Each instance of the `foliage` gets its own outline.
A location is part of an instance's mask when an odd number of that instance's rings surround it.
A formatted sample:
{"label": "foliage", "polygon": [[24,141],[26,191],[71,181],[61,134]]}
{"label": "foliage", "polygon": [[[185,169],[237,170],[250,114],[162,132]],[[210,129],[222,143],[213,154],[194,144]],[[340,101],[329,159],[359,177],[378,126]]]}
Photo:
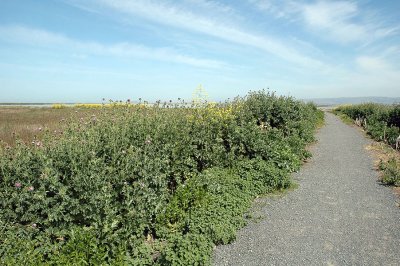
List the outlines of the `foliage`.
{"label": "foliage", "polygon": [[237,98],[232,102],[213,104],[203,102],[195,103],[190,106],[183,102],[179,104],[158,103],[153,106],[143,105],[120,104],[113,106],[119,108],[101,108],[90,117],[80,117],[80,112],[73,113],[63,134],[48,132],[42,140],[35,139],[32,143],[19,142],[16,146],[0,149],[0,259],[0,264],[10,265],[61,264],[195,265],[209,264],[213,245],[232,241],[235,237],[236,230],[245,224],[243,217],[255,196],[290,186],[289,173],[298,170],[302,161],[310,155],[305,150],[305,145],[313,140],[314,129],[323,118],[322,112],[317,110],[314,105],[306,104],[289,97],[278,97],[273,94],[261,91],[249,93],[245,98]]}
{"label": "foliage", "polygon": [[383,171],[383,173],[382,182],[388,185],[400,186],[400,162],[394,157],[392,157],[386,162],[381,161],[379,168]]}
{"label": "foliage", "polygon": [[400,135],[400,104],[388,105],[369,103],[364,104],[343,106],[336,108],[334,112],[338,114],[343,114],[349,117],[354,120],[358,119],[364,121],[363,125],[368,134],[374,139],[379,141],[383,141],[394,147],[396,142],[397,137]]}
{"label": "foliage", "polygon": [[52,106],[50,106],[54,109],[62,109],[68,107],[66,105],[62,104],[52,104]]}

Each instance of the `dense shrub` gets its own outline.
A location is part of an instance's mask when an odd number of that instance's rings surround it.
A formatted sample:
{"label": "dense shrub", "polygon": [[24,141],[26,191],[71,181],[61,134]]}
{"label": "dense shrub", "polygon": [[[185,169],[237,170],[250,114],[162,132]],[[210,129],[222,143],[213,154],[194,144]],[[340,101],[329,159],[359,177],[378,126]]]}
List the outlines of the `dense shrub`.
{"label": "dense shrub", "polygon": [[388,105],[369,103],[364,104],[343,106],[342,106],[335,109],[335,112],[347,115],[349,117],[354,120],[359,119],[367,122],[363,124],[368,134],[370,134],[372,138],[379,141],[383,141],[394,147],[396,142],[396,138],[400,135],[400,104]]}
{"label": "dense shrub", "polygon": [[80,118],[79,112],[68,121],[67,129],[61,134],[48,132],[45,138],[28,143],[20,143],[14,147],[0,150],[0,264],[12,265],[61,264],[198,265],[209,264],[213,245],[233,241],[238,228],[244,225],[243,215],[257,195],[290,186],[289,173],[298,170],[302,161],[310,155],[305,150],[305,145],[313,140],[314,129],[323,118],[323,114],[313,105],[300,102],[288,97],[278,97],[273,94],[260,91],[224,104],[202,104],[189,106],[185,103],[176,104],[158,103],[151,107],[144,105],[119,104],[111,108],[100,108],[90,119]]}

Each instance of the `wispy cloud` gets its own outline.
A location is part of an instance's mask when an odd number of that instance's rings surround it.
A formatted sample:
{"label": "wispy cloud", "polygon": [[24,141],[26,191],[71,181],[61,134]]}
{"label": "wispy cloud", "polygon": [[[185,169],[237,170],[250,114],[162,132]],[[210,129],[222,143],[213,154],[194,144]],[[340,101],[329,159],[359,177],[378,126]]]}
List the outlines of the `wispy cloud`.
{"label": "wispy cloud", "polygon": [[330,39],[340,43],[362,42],[366,44],[374,41],[398,33],[398,27],[387,27],[375,23],[373,18],[363,13],[356,2],[342,1],[319,1],[313,4],[305,4],[301,6],[302,14],[306,23],[309,27],[318,31],[318,33],[325,32],[325,36],[329,36]]}
{"label": "wispy cloud", "polygon": [[382,71],[391,70],[391,68],[390,64],[383,59],[382,58],[367,56],[360,56],[356,58],[356,62],[359,67],[363,70],[370,71]]}
{"label": "wispy cloud", "polygon": [[[288,62],[295,63],[304,67],[319,68],[326,67],[326,64],[313,57],[303,53],[284,41],[268,35],[252,32],[247,29],[241,28],[231,17],[203,15],[205,12],[199,13],[187,8],[183,5],[162,1],[151,1],[137,0],[133,1],[115,0],[101,0],[97,1],[85,1],[92,8],[106,9],[104,12],[110,11],[117,12],[133,19],[140,17],[156,23],[206,35],[225,41],[258,49],[283,59]],[[227,10],[233,11],[228,6],[219,4],[214,1],[200,1],[192,0],[192,2],[202,3],[204,7],[208,7],[215,12],[215,8],[220,11]]]}
{"label": "wispy cloud", "polygon": [[295,16],[292,15],[295,14],[299,13],[300,9],[299,8],[299,3],[298,1],[286,0],[248,0],[248,2],[259,10],[263,12],[266,12],[273,15],[276,18],[280,19],[284,19],[290,22],[298,20],[299,19]]}
{"label": "wispy cloud", "polygon": [[343,43],[351,42],[365,39],[367,35],[367,31],[365,27],[351,22],[351,19],[356,16],[358,12],[357,7],[354,3],[348,2],[318,2],[315,4],[309,5],[305,5],[302,12],[306,23],[308,26],[319,31],[319,33],[323,31],[327,32],[330,39]]}
{"label": "wispy cloud", "polygon": [[304,5],[303,11],[304,19],[309,26],[318,30],[324,30],[329,32],[330,38],[337,40],[339,42],[349,42],[364,39],[367,35],[367,30],[362,26],[351,22],[351,19],[358,14],[358,10],[356,4],[349,2],[318,2],[311,5]]}
{"label": "wispy cloud", "polygon": [[291,21],[302,21],[304,25],[308,29],[315,32],[318,36],[338,43],[345,44],[358,42],[366,45],[370,43],[399,33],[400,27],[397,25],[385,25],[383,16],[370,11],[369,13],[367,9],[361,9],[357,1],[335,1],[319,0],[312,3],[303,1],[281,0],[283,1],[271,0],[247,0],[260,10],[271,14],[275,17]]}
{"label": "wispy cloud", "polygon": [[347,75],[348,82],[351,84],[357,84],[359,88],[368,88],[378,92],[383,89],[390,95],[390,94],[398,96],[398,85],[400,82],[400,70],[393,65],[387,60],[381,57],[369,56],[360,56],[356,58],[356,63],[358,67],[358,71],[356,71]]}
{"label": "wispy cloud", "polygon": [[3,41],[24,43],[32,45],[76,45],[77,43],[61,34],[54,33],[39,29],[17,25],[0,25],[0,37]]}
{"label": "wispy cloud", "polygon": [[153,60],[177,63],[190,65],[195,67],[212,68],[220,68],[227,65],[219,61],[194,57],[178,53],[172,49],[166,47],[156,48],[125,42],[118,43],[107,45],[96,42],[84,42],[70,38],[64,35],[47,31],[46,30],[16,25],[9,26],[0,26],[0,40],[8,42],[13,42],[22,43],[26,45],[41,46],[49,47],[55,49],[66,49],[74,58],[78,53],[81,59],[88,55],[112,56],[134,58],[141,58]]}

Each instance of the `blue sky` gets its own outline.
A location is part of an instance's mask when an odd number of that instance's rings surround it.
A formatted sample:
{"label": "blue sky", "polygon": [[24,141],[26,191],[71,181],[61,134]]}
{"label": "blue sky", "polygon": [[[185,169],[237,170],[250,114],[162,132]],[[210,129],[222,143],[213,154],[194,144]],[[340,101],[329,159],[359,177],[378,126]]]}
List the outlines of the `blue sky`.
{"label": "blue sky", "polygon": [[250,90],[268,88],[280,94],[304,98],[370,96],[400,97],[400,1],[394,0],[369,1],[365,0],[350,1],[254,0],[229,1],[193,0],[172,1],[140,0],[0,0],[0,102],[99,102],[102,98],[120,100],[144,98],[150,101],[182,98],[190,99],[193,91],[201,84],[213,100],[221,100],[245,94]]}

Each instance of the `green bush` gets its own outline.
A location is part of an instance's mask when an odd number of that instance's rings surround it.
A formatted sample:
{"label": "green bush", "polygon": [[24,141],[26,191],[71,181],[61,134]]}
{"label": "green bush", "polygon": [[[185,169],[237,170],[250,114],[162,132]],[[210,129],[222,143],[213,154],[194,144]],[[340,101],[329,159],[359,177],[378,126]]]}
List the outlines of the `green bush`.
{"label": "green bush", "polygon": [[334,113],[347,115],[349,117],[354,120],[359,119],[366,119],[366,125],[367,126],[363,125],[370,136],[374,139],[379,141],[383,141],[394,147],[396,142],[397,137],[400,135],[400,104],[388,105],[369,103],[364,104],[337,107],[334,111]]}
{"label": "green bush", "polygon": [[151,107],[142,105],[116,106],[112,108],[102,108],[89,119],[80,118],[79,112],[68,121],[67,129],[63,133],[47,134],[45,138],[28,143],[20,143],[12,148],[0,148],[0,265],[74,264],[185,265],[208,265],[213,245],[232,241],[235,237],[236,230],[245,224],[243,217],[255,196],[290,186],[289,173],[298,170],[302,161],[310,155],[305,150],[305,145],[313,140],[314,128],[324,118],[314,105],[305,104],[290,97],[278,97],[273,94],[261,91],[250,93],[246,98],[237,98],[231,103],[194,105],[158,103]]}

